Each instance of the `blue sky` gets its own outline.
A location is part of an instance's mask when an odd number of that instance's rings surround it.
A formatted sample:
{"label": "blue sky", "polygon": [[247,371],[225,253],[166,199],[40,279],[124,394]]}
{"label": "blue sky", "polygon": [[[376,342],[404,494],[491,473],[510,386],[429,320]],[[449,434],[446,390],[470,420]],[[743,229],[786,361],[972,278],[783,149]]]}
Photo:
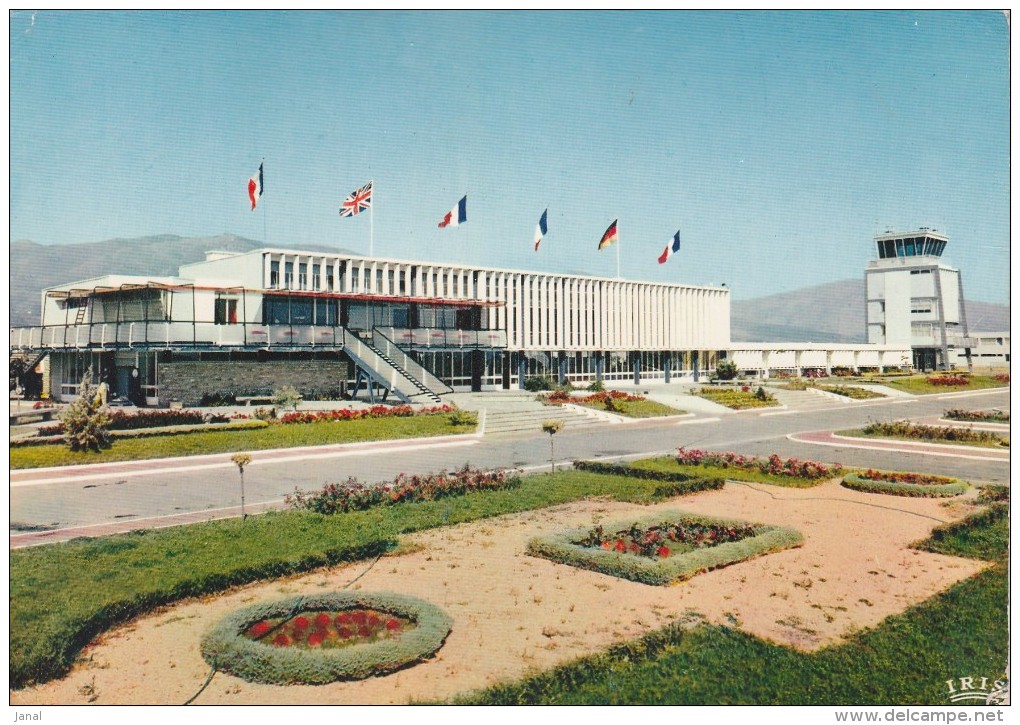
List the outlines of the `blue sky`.
{"label": "blue sky", "polygon": [[[621,272],[629,278],[730,286],[737,300],[863,275],[876,233],[930,226],[951,235],[945,258],[962,269],[967,298],[1005,303],[1009,300],[1009,45],[1006,21],[998,12],[239,12],[15,12],[10,18],[10,239],[67,244],[168,233],[189,237],[233,233],[279,246],[330,245],[368,253],[369,218],[339,219],[342,198],[371,179],[375,182],[374,248],[377,255],[615,276],[615,250],[595,251],[609,222],[619,217]],[[264,158],[266,191],[258,210],[249,210],[245,181]],[[457,229],[437,229],[437,221],[467,193],[469,222]],[[538,254],[531,249],[535,223],[548,206],[550,231]],[[680,253],[661,267],[655,259],[678,228],[683,241]]]}

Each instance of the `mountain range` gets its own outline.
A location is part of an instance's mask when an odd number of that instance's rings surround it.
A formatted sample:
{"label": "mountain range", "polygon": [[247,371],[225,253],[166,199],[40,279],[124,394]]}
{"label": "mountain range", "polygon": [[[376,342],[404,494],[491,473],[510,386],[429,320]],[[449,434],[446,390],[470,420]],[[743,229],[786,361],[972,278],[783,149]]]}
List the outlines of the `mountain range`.
{"label": "mountain range", "polygon": [[[10,326],[39,325],[41,289],[107,274],[112,270],[126,275],[175,276],[180,265],[203,260],[205,251],[214,250],[243,252],[267,246],[264,242],[225,234],[209,237],[186,237],[163,235],[71,245],[43,245],[23,240],[12,243],[10,253]],[[795,291],[731,302],[731,339],[740,342],[831,342],[856,343],[865,342],[863,272],[859,279],[851,279],[802,288]],[[970,332],[1009,330],[1009,309],[1007,305],[966,301],[966,312]],[[302,245],[310,251],[343,252],[348,250]]]}

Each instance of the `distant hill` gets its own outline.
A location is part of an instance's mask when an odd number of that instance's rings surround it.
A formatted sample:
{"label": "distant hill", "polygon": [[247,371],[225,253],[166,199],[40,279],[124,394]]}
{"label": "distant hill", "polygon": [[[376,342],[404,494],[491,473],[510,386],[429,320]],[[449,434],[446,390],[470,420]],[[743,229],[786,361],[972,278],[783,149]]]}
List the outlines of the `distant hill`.
{"label": "distant hill", "polygon": [[[841,281],[803,288],[789,292],[731,303],[731,340],[741,342],[769,342],[866,343],[864,279]],[[1009,330],[1009,306],[982,302],[966,301],[965,305],[969,332]]]}
{"label": "distant hill", "polygon": [[[57,285],[112,273],[157,276],[177,275],[180,265],[202,261],[207,250],[243,252],[272,245],[228,234],[214,236],[185,238],[173,235],[162,235],[131,239],[112,239],[98,242],[72,245],[41,245],[24,239],[12,243],[10,251],[10,322],[11,326],[38,325],[40,318],[40,294],[42,289]],[[319,246],[301,245],[310,251],[340,251]]]}

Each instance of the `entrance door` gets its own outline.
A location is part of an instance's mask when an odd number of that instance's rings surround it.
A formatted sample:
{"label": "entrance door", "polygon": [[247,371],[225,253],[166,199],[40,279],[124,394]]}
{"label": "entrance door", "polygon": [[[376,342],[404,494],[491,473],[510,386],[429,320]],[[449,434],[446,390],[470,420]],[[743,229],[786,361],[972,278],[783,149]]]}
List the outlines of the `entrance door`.
{"label": "entrance door", "polygon": [[474,350],[470,352],[471,366],[471,392],[480,392],[481,388],[485,362],[485,356],[483,351],[479,350]]}

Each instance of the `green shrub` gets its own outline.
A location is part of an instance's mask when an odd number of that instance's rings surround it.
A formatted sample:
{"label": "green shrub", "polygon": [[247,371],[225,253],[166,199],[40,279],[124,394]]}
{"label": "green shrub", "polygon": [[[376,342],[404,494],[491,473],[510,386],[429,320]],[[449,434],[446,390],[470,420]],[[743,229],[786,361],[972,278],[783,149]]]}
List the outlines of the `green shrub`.
{"label": "green shrub", "polygon": [[536,392],[553,390],[555,386],[554,382],[551,378],[543,376],[533,376],[525,379],[524,384],[524,389],[531,392]]}
{"label": "green shrub", "polygon": [[716,367],[716,376],[721,380],[731,380],[737,377],[738,371],[736,363],[730,360],[720,360]]}
{"label": "green shrub", "polygon": [[449,419],[452,425],[456,426],[477,425],[478,417],[476,412],[458,409],[449,414]]}
{"label": "green shrub", "polygon": [[587,386],[587,390],[591,392],[603,392],[605,389],[605,387],[602,380],[596,379]]}
{"label": "green shrub", "polygon": [[[435,605],[406,595],[345,591],[294,597],[249,607],[226,616],[206,634],[201,645],[202,655],[212,666],[251,682],[274,684],[325,684],[341,680],[355,680],[386,673],[427,658],[442,646],[452,628],[453,620]],[[359,608],[373,609],[412,620],[416,626],[402,632],[399,637],[341,648],[317,650],[275,646],[247,638],[243,634],[254,622],[280,617],[290,617],[301,612],[325,610],[332,611]]]}
{"label": "green shrub", "polygon": [[657,486],[653,491],[653,498],[668,498],[685,495],[701,491],[722,489],[726,482],[722,478],[697,476],[681,472],[673,472],[635,468],[630,466],[592,461],[578,460],[573,465],[576,470],[662,482],[662,486]]}
{"label": "green shrub", "polygon": [[947,482],[919,483],[914,483],[895,480],[878,480],[851,473],[844,476],[841,484],[847,488],[867,493],[877,493],[910,497],[948,497],[960,495],[966,492],[969,487],[967,483],[953,479],[938,477],[932,478],[945,480]]}
{"label": "green shrub", "polygon": [[1011,499],[1009,495],[1010,490],[1008,486],[987,484],[980,487],[980,489],[977,500],[980,503],[1007,502]]}
{"label": "green shrub", "polygon": [[[803,536],[793,529],[755,524],[753,536],[658,559],[652,559],[635,554],[582,546],[578,543],[590,532],[588,528],[571,529],[547,536],[531,539],[526,550],[530,555],[542,557],[564,564],[647,584],[664,585],[688,579],[700,573],[758,556],[803,544]],[[677,511],[662,511],[635,521],[629,520],[606,524],[607,528],[623,529],[632,526],[642,528],[669,523],[699,524],[711,526],[733,527],[746,526],[748,522],[730,519],[699,516]]]}
{"label": "green shrub", "polygon": [[64,439],[72,451],[99,451],[110,446],[110,436],[109,431],[111,420],[97,389],[92,383],[92,368],[88,367],[79,385],[78,398],[65,409],[61,416]]}
{"label": "green shrub", "polygon": [[273,391],[273,400],[274,404],[281,408],[291,408],[294,412],[302,399],[301,395],[293,386],[285,385],[280,388]]}

